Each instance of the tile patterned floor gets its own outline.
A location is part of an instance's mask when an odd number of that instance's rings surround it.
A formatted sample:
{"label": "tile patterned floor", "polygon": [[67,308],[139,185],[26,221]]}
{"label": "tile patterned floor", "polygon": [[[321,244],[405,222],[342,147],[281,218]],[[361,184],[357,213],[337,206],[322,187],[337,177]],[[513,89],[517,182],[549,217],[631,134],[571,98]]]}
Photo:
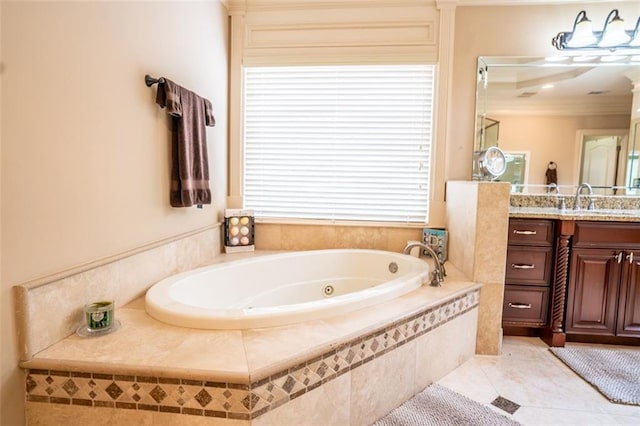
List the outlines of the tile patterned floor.
{"label": "tile patterned floor", "polygon": [[[548,425],[565,424],[594,425],[640,425],[640,407],[611,403],[590,385],[574,373],[550,352],[546,344],[537,338],[519,337],[504,337],[502,356],[476,356],[442,379],[438,383],[492,408],[525,425]],[[566,345],[579,345],[574,342]]]}

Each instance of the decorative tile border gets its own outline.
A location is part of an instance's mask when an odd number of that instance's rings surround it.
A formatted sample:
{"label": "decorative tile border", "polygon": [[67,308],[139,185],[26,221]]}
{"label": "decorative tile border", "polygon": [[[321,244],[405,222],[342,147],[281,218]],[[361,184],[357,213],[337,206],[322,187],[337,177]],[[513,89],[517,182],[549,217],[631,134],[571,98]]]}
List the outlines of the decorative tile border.
{"label": "decorative tile border", "polygon": [[343,344],[319,356],[289,368],[250,385],[167,378],[103,374],[82,372],[31,369],[26,372],[26,401],[58,404],[140,410],[243,420],[251,420],[292,400],[368,362],[389,352],[477,307],[479,303],[479,290],[475,289],[461,296],[392,323],[387,326]]}

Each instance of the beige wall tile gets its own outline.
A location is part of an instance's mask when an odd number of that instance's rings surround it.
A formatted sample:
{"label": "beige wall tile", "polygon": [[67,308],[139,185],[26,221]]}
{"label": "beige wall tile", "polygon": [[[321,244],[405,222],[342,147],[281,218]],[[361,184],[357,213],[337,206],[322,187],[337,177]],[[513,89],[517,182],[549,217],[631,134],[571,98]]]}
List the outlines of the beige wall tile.
{"label": "beige wall tile", "polygon": [[214,229],[196,234],[176,241],[172,243],[175,247],[177,267],[178,272],[192,269],[205,263],[209,262],[220,253],[220,237],[221,227],[215,227]]}
{"label": "beige wall tile", "polygon": [[478,317],[478,309],[474,309],[437,328],[416,340],[416,368],[414,393],[417,393],[446,375],[468,360],[472,358],[475,353],[476,343],[476,333]]}
{"label": "beige wall tile", "polygon": [[502,311],[504,292],[504,283],[484,284],[480,291],[480,302],[478,316],[478,331],[477,338],[476,353],[487,355],[499,355],[501,352],[502,330]]}
{"label": "beige wall tile", "polygon": [[137,410],[120,410],[105,408],[83,407],[79,406],[33,402],[26,402],[26,422],[27,426],[56,426],[60,425],[71,426],[111,426],[115,425],[122,426],[150,426],[154,424],[152,419],[153,413],[147,411]]}
{"label": "beige wall tile", "polygon": [[447,183],[447,225],[450,235],[449,260],[474,281],[484,284],[481,293],[478,321],[477,352],[484,354],[499,354],[502,336],[502,328],[501,324],[508,225],[508,216],[510,185],[506,183],[456,181]]}
{"label": "beige wall tile", "polygon": [[414,340],[362,366],[351,371],[351,425],[369,425],[402,403],[413,395],[416,354],[416,344]]}
{"label": "beige wall tile", "polygon": [[118,295],[116,302],[118,306],[126,304],[140,296],[152,285],[164,278],[171,275],[177,271],[177,263],[175,253],[176,246],[172,244],[167,244],[129,257],[118,261],[120,275]]}
{"label": "beige wall tile", "polygon": [[449,232],[448,260],[455,265],[467,276],[472,279],[475,265],[475,242],[477,230],[477,182],[470,182],[456,181],[447,183],[447,219],[446,226]]}
{"label": "beige wall tile", "polygon": [[27,297],[28,307],[25,320],[27,325],[26,346],[31,353],[35,353],[72,334],[82,322],[84,305],[92,301],[108,299],[115,299],[117,295],[118,269],[116,264],[109,264],[45,285],[30,290]]}
{"label": "beige wall tile", "polygon": [[255,227],[255,243],[256,249],[265,250],[281,250],[281,225],[277,224],[272,224],[258,223]]}
{"label": "beige wall tile", "polygon": [[510,184],[506,183],[485,183],[478,186],[477,225],[477,230],[475,242],[475,261],[474,280],[478,282],[503,282],[505,274],[505,264],[508,232]]}
{"label": "beige wall tile", "polygon": [[259,426],[311,425],[336,426],[349,425],[350,411],[349,396],[351,389],[351,380],[350,373],[346,373],[322,386],[263,415],[252,421],[252,425]]}
{"label": "beige wall tile", "polygon": [[211,417],[204,417],[192,415],[187,415],[164,413],[153,413],[153,426],[247,426],[251,425],[251,422],[247,420],[239,420]]}
{"label": "beige wall tile", "polygon": [[282,226],[281,235],[281,248],[284,250],[304,250],[327,249],[336,247],[336,227],[330,226],[300,225],[289,225]]}
{"label": "beige wall tile", "polygon": [[402,252],[408,241],[422,241],[422,228],[387,228],[388,235],[387,240],[387,245],[386,250],[394,252]]}
{"label": "beige wall tile", "polygon": [[31,426],[84,426],[88,425],[95,426],[173,426],[177,425],[184,426],[250,426],[250,421],[237,420],[181,414],[159,413],[141,410],[134,410],[86,407],[69,405],[26,402],[26,425]]}
{"label": "beige wall tile", "polygon": [[388,238],[388,229],[379,227],[351,227],[341,226],[335,228],[336,248],[352,248],[371,249],[386,250]]}
{"label": "beige wall tile", "polygon": [[334,248],[360,248],[386,250],[397,252],[401,252],[409,240],[422,240],[422,228],[370,227],[352,227],[328,225],[291,225],[258,223],[256,227],[256,249],[271,250],[304,250]]}

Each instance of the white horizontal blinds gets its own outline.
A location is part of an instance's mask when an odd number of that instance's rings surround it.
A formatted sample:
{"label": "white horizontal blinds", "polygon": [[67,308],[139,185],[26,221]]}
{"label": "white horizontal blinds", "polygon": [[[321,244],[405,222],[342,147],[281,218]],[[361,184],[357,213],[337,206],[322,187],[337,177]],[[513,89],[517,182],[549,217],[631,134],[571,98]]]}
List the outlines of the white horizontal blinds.
{"label": "white horizontal blinds", "polygon": [[255,209],[257,216],[264,218],[291,218],[426,223],[428,211],[434,67],[430,65],[405,65],[383,66],[360,66],[245,67],[244,136],[245,161],[244,188],[245,207]]}

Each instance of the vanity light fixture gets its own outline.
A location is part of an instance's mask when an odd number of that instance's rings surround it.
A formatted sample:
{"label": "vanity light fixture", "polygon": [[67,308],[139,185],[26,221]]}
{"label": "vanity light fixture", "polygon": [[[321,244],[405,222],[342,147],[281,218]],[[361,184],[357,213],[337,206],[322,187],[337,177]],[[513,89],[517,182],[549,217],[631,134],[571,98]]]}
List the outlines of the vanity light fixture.
{"label": "vanity light fixture", "polygon": [[592,25],[591,21],[587,18],[586,11],[582,10],[577,15],[571,32],[559,32],[552,40],[552,45],[559,50],[578,49],[608,49],[612,51],[621,48],[627,49],[632,48],[640,48],[640,17],[636,22],[635,27],[631,30],[626,30],[624,26],[624,20],[620,17],[618,9],[613,9],[608,15],[605,21],[604,26],[602,31],[593,31]]}

